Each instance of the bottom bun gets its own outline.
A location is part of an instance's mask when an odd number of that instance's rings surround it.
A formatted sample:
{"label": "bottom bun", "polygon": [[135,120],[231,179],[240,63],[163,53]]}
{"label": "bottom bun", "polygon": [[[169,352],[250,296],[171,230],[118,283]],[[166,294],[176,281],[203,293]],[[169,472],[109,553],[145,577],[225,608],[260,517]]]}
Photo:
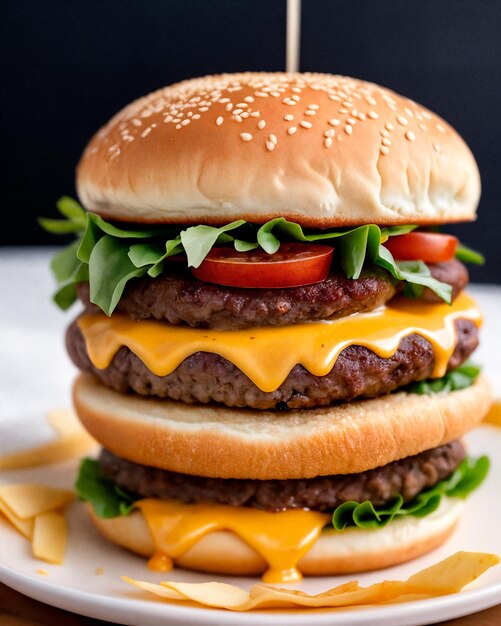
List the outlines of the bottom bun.
{"label": "bottom bun", "polygon": [[[408,516],[396,520],[383,528],[372,530],[353,528],[340,532],[333,530],[324,530],[309,552],[299,561],[298,568],[304,575],[329,575],[353,573],[378,569],[402,563],[426,553],[442,544],[456,527],[464,504],[461,500],[444,497],[438,510],[423,518]],[[231,531],[217,531],[206,535],[175,561],[176,565],[188,569],[221,574],[240,575],[254,575],[263,573],[267,568],[267,564],[257,552]],[[88,510],[93,522],[101,533],[110,541],[142,556],[151,557],[154,551],[153,539],[142,512],[137,510],[127,516],[108,519],[97,517],[89,504]]]}

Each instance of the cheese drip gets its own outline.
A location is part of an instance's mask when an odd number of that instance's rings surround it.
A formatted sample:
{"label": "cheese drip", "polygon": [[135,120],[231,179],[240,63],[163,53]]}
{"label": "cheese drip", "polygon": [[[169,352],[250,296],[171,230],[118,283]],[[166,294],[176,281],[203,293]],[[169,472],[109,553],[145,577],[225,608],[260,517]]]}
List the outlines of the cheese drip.
{"label": "cheese drip", "polygon": [[312,375],[325,376],[330,372],[342,350],[351,345],[365,346],[383,359],[394,355],[402,338],[414,333],[421,335],[432,344],[435,356],[435,364],[432,377],[444,376],[456,342],[454,322],[458,318],[469,319],[480,327],[481,315],[473,299],[463,293],[451,305],[426,303],[401,297],[395,298],[386,306],[367,313],[361,313],[331,321],[312,322],[281,327],[265,327],[231,331],[198,329],[174,325],[154,320],[135,321],[117,312],[110,319],[103,313],[83,314],[77,322],[84,336],[89,356],[93,364],[100,369],[108,367],[119,349],[124,345],[141,359],[151,372],[159,376],[165,376],[173,372],[184,359],[199,351],[217,354],[234,364],[262,391],[271,392],[279,388],[295,365],[301,363]]}
{"label": "cheese drip", "polygon": [[263,581],[271,583],[281,583],[301,580],[302,576],[297,568],[297,564],[313,545],[324,527],[331,519],[330,515],[308,510],[298,509],[275,513],[249,508],[210,504],[184,504],[174,501],[161,501],[157,499],[145,499],[135,503],[141,510],[146,520],[154,541],[155,553],[150,560],[150,567],[164,571],[172,566],[172,561],[186,552],[198,541],[209,533],[220,530],[228,530],[233,532],[260,554],[270,567],[263,576]]}

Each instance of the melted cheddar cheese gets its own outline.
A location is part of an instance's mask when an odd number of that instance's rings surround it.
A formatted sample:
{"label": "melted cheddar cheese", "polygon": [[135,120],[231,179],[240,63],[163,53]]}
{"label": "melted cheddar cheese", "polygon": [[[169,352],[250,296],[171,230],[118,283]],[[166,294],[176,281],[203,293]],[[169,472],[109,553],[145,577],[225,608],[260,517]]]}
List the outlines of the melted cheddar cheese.
{"label": "melted cheddar cheese", "polygon": [[150,567],[164,571],[172,567],[172,561],[186,552],[205,535],[218,530],[228,530],[233,532],[261,555],[270,567],[263,576],[264,582],[277,583],[297,581],[301,579],[301,574],[297,568],[297,564],[313,545],[324,527],[331,519],[330,515],[302,509],[287,510],[283,512],[273,513],[256,509],[213,504],[185,504],[174,501],[163,501],[156,499],[145,499],[135,503],[141,510],[146,520],[154,541],[155,553],[150,560]]}
{"label": "melted cheddar cheese", "polygon": [[461,293],[452,305],[427,303],[399,297],[379,309],[329,321],[312,322],[282,327],[265,327],[232,331],[198,329],[174,325],[154,320],[135,321],[117,312],[110,319],[103,313],[83,314],[77,322],[84,336],[89,356],[93,364],[100,369],[108,367],[119,349],[124,345],[138,356],[153,373],[159,376],[165,376],[173,372],[184,359],[199,351],[218,354],[235,365],[262,391],[271,392],[280,387],[294,366],[299,363],[315,376],[324,376],[330,372],[342,350],[351,345],[364,346],[383,358],[389,358],[395,353],[402,338],[413,333],[419,334],[432,344],[435,355],[434,377],[444,376],[456,342],[454,322],[458,318],[472,320],[478,327],[481,322],[481,315],[474,301],[467,294]]}

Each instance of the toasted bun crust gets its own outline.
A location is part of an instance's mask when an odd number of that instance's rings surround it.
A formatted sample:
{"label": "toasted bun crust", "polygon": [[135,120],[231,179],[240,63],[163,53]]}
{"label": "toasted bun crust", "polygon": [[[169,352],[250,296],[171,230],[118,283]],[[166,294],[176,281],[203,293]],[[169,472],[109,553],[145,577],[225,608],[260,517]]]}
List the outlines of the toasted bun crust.
{"label": "toasted bun crust", "polygon": [[[333,530],[324,531],[308,553],[299,561],[299,570],[306,575],[331,575],[367,571],[387,567],[413,559],[441,545],[454,529],[460,517],[463,503],[456,499],[444,498],[438,510],[423,518],[405,517],[394,521],[384,528],[375,530],[348,529],[340,533]],[[256,551],[231,531],[217,531],[203,537],[189,550],[176,560],[176,564],[184,568],[216,573],[236,575],[256,575],[265,571],[266,563]],[[152,537],[142,512],[136,511],[126,517],[118,517],[110,519],[98,518],[89,505],[88,511],[98,530],[109,540],[131,551],[146,557],[152,556],[154,549]]]}
{"label": "toasted bun crust", "polygon": [[219,224],[242,218],[259,224],[280,215],[307,226],[318,227],[364,224],[438,223],[474,220],[480,192],[479,174],[474,158],[463,140],[447,123],[415,102],[371,83],[345,77],[322,74],[249,73],[206,76],[165,87],[130,104],[97,133],[86,148],[77,170],[77,192],[86,208],[110,219],[150,223],[196,223]]}
{"label": "toasted bun crust", "polygon": [[425,396],[401,392],[370,400],[365,400],[312,410],[281,412],[246,410],[207,405],[191,405],[165,400],[146,399],[132,394],[122,394],[101,385],[92,377],[82,374],[74,385],[74,403],[81,421],[93,437],[115,454],[136,463],[188,474],[226,478],[282,479],[362,472],[449,442],[462,436],[484,418],[491,404],[491,392],[486,380],[480,377],[472,387],[444,395]]}

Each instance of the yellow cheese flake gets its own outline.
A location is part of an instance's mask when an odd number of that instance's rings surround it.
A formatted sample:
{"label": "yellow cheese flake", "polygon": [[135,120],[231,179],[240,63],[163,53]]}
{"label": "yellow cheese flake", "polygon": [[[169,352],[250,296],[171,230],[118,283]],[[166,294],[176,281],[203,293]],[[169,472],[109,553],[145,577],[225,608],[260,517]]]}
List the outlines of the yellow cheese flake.
{"label": "yellow cheese flake", "polygon": [[80,456],[96,446],[95,440],[87,433],[83,429],[60,437],[54,440],[33,448],[0,456],[0,470],[8,470],[39,466],[58,462]]}
{"label": "yellow cheese flake", "polygon": [[356,580],[330,589],[317,595],[309,595],[301,591],[272,587],[260,584],[253,586],[249,592],[235,586],[218,582],[196,583],[164,582],[155,584],[123,577],[124,581],[141,589],[167,600],[182,602],[191,601],[205,607],[222,608],[237,611],[244,611],[263,608],[315,608],[355,606],[402,601],[405,596],[412,596],[413,600],[440,596],[457,592],[500,561],[499,557],[492,554],[468,552],[459,552],[446,559],[417,573],[405,581],[385,581],[361,588]]}
{"label": "yellow cheese flake", "polygon": [[485,419],[485,422],[501,427],[501,399],[496,399],[493,404],[490,410]]}
{"label": "yellow cheese flake", "polygon": [[33,534],[33,519],[20,519],[5,505],[0,498],[0,513],[4,515],[7,520],[24,536],[31,541]]}
{"label": "yellow cheese flake", "polygon": [[16,484],[14,485],[6,485],[0,487],[0,501],[17,517],[24,520],[34,517],[42,513],[60,508],[66,505],[73,500],[75,496],[73,492],[49,486],[30,484]]}
{"label": "yellow cheese flake", "polygon": [[65,408],[58,408],[48,412],[46,419],[56,432],[58,436],[56,439],[29,449],[0,456],[0,470],[9,470],[54,463],[75,457],[80,456],[96,446],[96,442],[82,427],[75,412],[71,409]]}
{"label": "yellow cheese flake", "polygon": [[54,429],[59,435],[66,435],[83,430],[80,422],[74,410],[69,408],[59,408],[48,411],[45,419]]}
{"label": "yellow cheese flake", "polygon": [[38,558],[54,564],[62,564],[64,559],[64,553],[66,545],[67,533],[66,521],[64,517],[61,513],[54,511],[38,514],[35,519],[32,548],[34,556]]}

